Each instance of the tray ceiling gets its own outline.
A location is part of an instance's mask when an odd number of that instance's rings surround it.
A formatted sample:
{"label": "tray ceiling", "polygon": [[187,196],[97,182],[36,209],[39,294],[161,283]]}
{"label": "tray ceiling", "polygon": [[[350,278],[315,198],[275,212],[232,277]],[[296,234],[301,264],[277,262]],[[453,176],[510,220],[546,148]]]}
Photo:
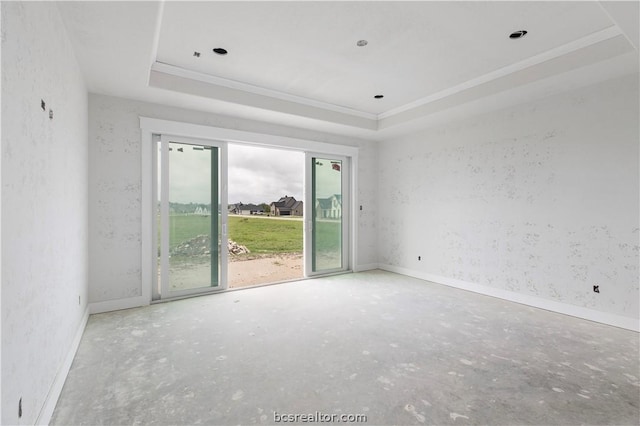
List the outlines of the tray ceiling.
{"label": "tray ceiling", "polygon": [[[599,2],[477,2],[194,2],[136,3],[70,2],[59,6],[83,67],[87,71],[90,90],[115,93],[172,92],[172,101],[197,97],[200,108],[208,101],[233,105],[375,131],[406,122],[426,114],[625,55],[637,52],[637,20],[628,19],[624,26]],[[116,48],[121,51],[119,64],[101,64],[99,54],[113,54]],[[126,69],[132,77],[119,83],[112,81],[115,68]],[[511,40],[509,33],[526,29],[526,37]],[[214,54],[213,48],[226,48],[227,55]],[[637,3],[622,7],[637,12]],[[367,40],[366,46],[357,46],[358,40]]]}

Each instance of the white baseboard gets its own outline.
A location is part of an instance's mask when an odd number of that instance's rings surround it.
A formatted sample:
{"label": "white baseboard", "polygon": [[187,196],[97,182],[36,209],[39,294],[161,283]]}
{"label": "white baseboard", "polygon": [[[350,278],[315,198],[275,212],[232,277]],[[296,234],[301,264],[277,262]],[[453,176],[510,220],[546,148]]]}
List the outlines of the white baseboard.
{"label": "white baseboard", "polygon": [[94,314],[119,310],[132,308],[149,305],[150,301],[146,297],[142,296],[128,298],[111,300],[99,302],[89,303],[89,309],[91,314]]}
{"label": "white baseboard", "polygon": [[67,377],[78,348],[90,314],[98,313],[147,305],[150,303],[144,297],[140,296],[134,298],[122,299],[89,304],[86,308],[70,347],[49,391],[35,423],[37,425],[48,425],[50,421]]}
{"label": "white baseboard", "polygon": [[89,307],[87,306],[80,322],[73,340],[65,358],[57,373],[53,383],[48,393],[44,403],[36,421],[35,425],[48,425],[50,421],[62,390],[78,348],[89,317]]}
{"label": "white baseboard", "polygon": [[376,263],[369,263],[371,264],[366,264],[356,265],[355,269],[354,267],[354,272],[362,272],[364,271],[378,269],[378,264]]}
{"label": "white baseboard", "polygon": [[514,292],[484,285],[476,284],[452,278],[444,277],[436,275],[385,264],[381,264],[377,267],[384,270],[448,286],[510,301],[546,310],[597,322],[633,331],[640,332],[640,319],[621,316],[578,306]]}

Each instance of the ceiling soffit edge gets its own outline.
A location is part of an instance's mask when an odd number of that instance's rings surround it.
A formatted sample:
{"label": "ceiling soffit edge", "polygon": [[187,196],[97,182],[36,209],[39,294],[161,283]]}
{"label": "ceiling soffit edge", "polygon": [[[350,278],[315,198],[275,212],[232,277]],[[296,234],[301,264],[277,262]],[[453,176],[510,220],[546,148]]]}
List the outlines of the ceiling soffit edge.
{"label": "ceiling soffit edge", "polygon": [[617,26],[612,26],[603,30],[596,32],[584,37],[513,64],[507,66],[439,92],[420,99],[400,107],[390,110],[378,115],[378,119],[384,119],[458,93],[473,87],[482,85],[486,83],[537,65],[581,49],[615,37],[623,34]]}
{"label": "ceiling soffit edge", "polygon": [[210,84],[264,96],[272,97],[278,99],[324,109],[371,120],[378,120],[378,115],[316,100],[304,97],[249,84],[195,71],[156,61],[150,69],[160,72],[180,77],[188,78]]}
{"label": "ceiling soffit edge", "polygon": [[149,78],[149,86],[153,87],[212,99],[291,115],[298,116],[369,130],[377,130],[377,121],[307,105],[263,95],[247,92],[243,90],[213,84],[152,69]]}
{"label": "ceiling soffit edge", "polygon": [[409,121],[482,98],[513,89],[548,78],[561,75],[568,72],[631,52],[633,50],[622,34],[613,38],[604,40],[597,43],[554,58],[530,67],[522,69],[465,89],[405,111],[382,119],[378,121],[378,129],[388,128]]}

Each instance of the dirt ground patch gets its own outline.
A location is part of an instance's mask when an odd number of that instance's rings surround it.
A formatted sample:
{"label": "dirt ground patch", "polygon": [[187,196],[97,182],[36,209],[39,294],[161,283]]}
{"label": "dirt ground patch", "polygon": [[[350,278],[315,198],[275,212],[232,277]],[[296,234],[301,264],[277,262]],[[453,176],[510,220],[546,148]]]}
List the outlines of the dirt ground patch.
{"label": "dirt ground patch", "polygon": [[[229,288],[236,288],[262,284],[266,284],[303,278],[303,253],[283,253],[281,254],[257,254],[229,255],[228,272],[228,278]],[[206,260],[206,256],[182,262],[175,263],[169,267],[173,290],[191,289],[209,286],[211,270],[210,265]]]}
{"label": "dirt ground patch", "polygon": [[228,278],[229,288],[235,288],[248,286],[303,278],[303,258],[302,253],[292,253],[288,254],[251,255],[239,256],[229,256],[228,273]]}

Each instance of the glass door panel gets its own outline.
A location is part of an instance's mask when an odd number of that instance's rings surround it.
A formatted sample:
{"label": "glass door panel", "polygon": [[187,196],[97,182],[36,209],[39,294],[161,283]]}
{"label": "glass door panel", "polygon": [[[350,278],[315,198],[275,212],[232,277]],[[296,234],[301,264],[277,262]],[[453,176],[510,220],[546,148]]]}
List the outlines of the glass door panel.
{"label": "glass door panel", "polygon": [[219,247],[226,246],[226,236],[221,231],[226,220],[221,213],[227,209],[220,209],[221,193],[220,177],[221,173],[221,149],[222,148],[162,135],[160,143],[159,168],[159,198],[160,218],[158,227],[160,246],[158,252],[160,267],[159,278],[161,298],[181,296],[221,288],[224,281],[221,267],[226,261],[226,257]]}
{"label": "glass door panel", "polygon": [[348,198],[346,194],[348,187],[347,159],[330,156],[317,156],[309,154],[307,162],[310,171],[307,175],[310,179],[310,193],[311,217],[306,221],[310,234],[310,243],[307,248],[310,259],[310,274],[325,273],[346,270],[348,266],[347,256],[348,248],[348,219]]}

